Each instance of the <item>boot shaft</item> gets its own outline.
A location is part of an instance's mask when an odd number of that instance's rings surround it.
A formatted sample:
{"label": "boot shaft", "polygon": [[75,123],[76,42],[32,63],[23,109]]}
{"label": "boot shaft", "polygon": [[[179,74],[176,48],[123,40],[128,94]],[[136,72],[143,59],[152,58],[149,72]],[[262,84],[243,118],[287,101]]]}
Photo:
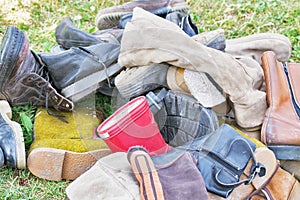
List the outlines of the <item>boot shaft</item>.
{"label": "boot shaft", "polygon": [[299,120],[300,116],[299,101],[299,92],[297,88],[300,83],[298,76],[299,72],[299,65],[290,63],[284,64],[278,61],[274,52],[268,51],[263,54],[262,58],[266,83],[266,90],[268,106],[263,123],[261,134],[261,138],[264,143],[268,145],[294,145],[298,146],[300,143],[300,129]]}

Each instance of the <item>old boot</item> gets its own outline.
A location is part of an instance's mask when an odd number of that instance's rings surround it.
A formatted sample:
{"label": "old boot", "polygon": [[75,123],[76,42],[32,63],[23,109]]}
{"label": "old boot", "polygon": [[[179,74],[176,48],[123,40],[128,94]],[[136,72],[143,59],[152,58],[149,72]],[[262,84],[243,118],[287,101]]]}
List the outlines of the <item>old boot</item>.
{"label": "old boot", "polygon": [[197,103],[196,99],[190,96],[170,90],[164,88],[158,91],[150,92],[145,96],[156,121],[159,127],[161,133],[164,139],[169,145],[174,146],[179,146],[191,141],[196,138],[204,136],[209,134],[216,130],[219,126],[219,122],[215,112],[208,108],[203,107],[201,104]]}
{"label": "old boot", "polygon": [[41,53],[39,55],[49,71],[51,77],[56,88],[60,89],[62,94],[67,98],[71,99],[74,103],[93,93],[100,87],[100,83],[112,76],[121,70],[121,67],[117,63],[119,53],[120,45],[107,43],[100,43],[98,44],[86,47],[74,47],[70,49],[56,53]]}
{"label": "old boot", "polygon": [[4,155],[2,150],[0,147],[0,169],[4,164]]}
{"label": "old boot", "polygon": [[[53,116],[47,114],[46,109],[40,108],[37,112],[34,123],[34,138],[29,150],[28,159],[27,157],[28,169],[36,176],[48,180],[60,181],[61,179],[71,180],[75,179],[85,172],[97,162],[101,158],[111,153],[111,152],[105,143],[101,140],[93,139],[94,129],[102,121],[94,115],[90,105],[92,100],[84,102],[87,104],[81,105],[76,105],[75,112],[66,112],[62,113],[58,112],[58,114],[63,114],[68,123],[64,123]],[[55,127],[51,125],[55,123]]]}
{"label": "old boot", "polygon": [[180,0],[136,0],[134,1],[128,2],[118,6],[115,6],[103,9],[99,11],[96,17],[96,26],[101,30],[110,28],[115,27],[118,25],[119,19],[123,16],[128,14],[132,14],[132,12],[135,7],[139,7],[151,12],[157,15],[164,16],[169,13],[174,11],[187,12],[189,8],[189,6],[184,1]]}
{"label": "old boot", "polygon": [[[184,82],[183,76],[179,76],[186,70],[163,63],[159,63],[143,66],[138,66],[126,69],[116,76],[115,83],[116,87],[121,95],[126,98],[136,97],[157,88],[162,87],[170,88],[170,89],[188,94],[191,94]],[[193,37],[198,42],[204,44],[213,48],[219,48],[225,45],[225,40],[224,31],[219,30],[217,31],[212,31],[198,35]],[[212,85],[207,79],[205,75],[202,74],[195,78],[199,79],[203,82],[208,85]],[[216,96],[217,101],[222,101],[218,90],[212,93],[219,95],[219,96]],[[188,72],[188,74],[193,74],[193,72]],[[212,88],[208,91],[212,92]],[[188,77],[189,80],[192,77]]]}
{"label": "old boot", "polygon": [[72,47],[85,47],[98,44],[107,42],[105,43],[119,44],[122,34],[123,30],[119,29],[109,29],[96,32],[92,34],[87,33],[77,28],[73,23],[70,17],[64,17],[61,22],[56,28],[55,34],[57,43],[62,47],[65,49],[68,49]]}
{"label": "old boot", "polygon": [[69,184],[69,185],[66,189],[66,194],[70,200],[85,200],[98,199],[133,200],[140,200],[139,186],[137,181],[135,179],[133,172],[129,163],[127,159],[127,152],[116,152],[102,158],[96,162],[94,166],[75,180]]}
{"label": "old boot", "polygon": [[300,84],[298,76],[300,72],[300,64],[292,63],[282,63],[277,60],[275,53],[271,51],[267,51],[262,55],[263,66],[265,74],[268,108],[265,115],[261,132],[261,139],[269,148],[273,150],[278,159],[289,160],[300,160],[300,131],[299,118],[300,114],[299,109],[299,86]]}
{"label": "old boot", "polygon": [[[140,8],[135,8],[133,12],[133,17],[131,22],[126,25],[123,35],[120,53],[118,61],[120,65],[128,67],[148,65],[151,63],[159,63],[166,62],[172,65],[196,71],[204,72],[210,76],[223,90],[228,95],[232,103],[237,123],[244,128],[251,128],[261,126],[266,108],[266,96],[265,92],[260,91],[254,88],[253,84],[259,77],[263,79],[263,72],[258,70],[254,73],[248,73],[250,67],[239,61],[229,54],[210,48],[198,43],[190,37],[185,34],[180,28],[173,23],[152,14]],[[133,38],[141,38],[138,41]]]}
{"label": "old boot", "polygon": [[122,97],[130,99],[130,98],[139,96],[157,88],[162,87],[168,87],[166,77],[169,66],[168,64],[160,63],[161,64],[156,64],[131,68],[128,68],[117,75],[115,81],[115,85]]}
{"label": "old boot", "polygon": [[54,87],[53,88],[49,82],[48,73],[43,63],[35,53],[29,49],[29,41],[26,35],[16,27],[9,25],[3,37],[0,49],[1,56],[0,61],[0,97],[9,101],[12,106],[27,105],[31,103],[34,105],[39,106],[53,107],[58,110],[67,111],[71,111],[73,108],[73,103],[58,93]]}
{"label": "old boot", "polygon": [[0,167],[4,164],[11,167],[21,169],[25,169],[26,167],[26,158],[24,141],[23,134],[20,124],[16,122],[11,120],[11,109],[7,101],[1,100],[0,103]]}
{"label": "old boot", "polygon": [[256,60],[260,64],[262,64],[261,57],[264,51],[273,51],[276,55],[277,59],[282,62],[287,62],[291,55],[291,43],[289,39],[285,36],[280,34],[272,33],[257,33],[259,34],[254,34],[247,36],[239,38],[230,39],[226,40],[226,47],[225,52],[226,52],[234,56],[242,56],[251,58]]}

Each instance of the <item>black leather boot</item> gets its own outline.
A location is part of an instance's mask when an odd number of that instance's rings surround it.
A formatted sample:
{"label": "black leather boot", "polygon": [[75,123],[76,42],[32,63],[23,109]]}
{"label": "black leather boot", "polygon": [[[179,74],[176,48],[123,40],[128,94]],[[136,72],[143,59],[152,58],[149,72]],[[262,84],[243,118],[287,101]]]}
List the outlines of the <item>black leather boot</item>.
{"label": "black leather boot", "polygon": [[50,74],[50,76],[56,88],[58,88],[65,97],[70,99],[74,102],[78,101],[97,90],[102,84],[112,76],[121,70],[121,66],[117,64],[117,61],[120,49],[120,44],[102,43],[86,47],[73,47],[67,50],[56,53],[45,53],[39,54],[39,56],[45,64]]}
{"label": "black leather boot", "polygon": [[65,17],[57,27],[55,33],[57,43],[64,49],[68,49],[72,47],[85,47],[102,43],[120,44],[120,41],[122,36],[123,30],[121,29],[107,29],[95,32],[91,34],[85,32],[77,28],[73,23],[70,17]]}
{"label": "black leather boot", "polygon": [[7,101],[2,100],[1,102],[0,100],[0,167],[4,164],[11,167],[15,168],[22,169],[26,168],[26,157],[24,141],[23,134],[20,124],[14,121],[11,121],[10,117],[11,115],[11,109]]}

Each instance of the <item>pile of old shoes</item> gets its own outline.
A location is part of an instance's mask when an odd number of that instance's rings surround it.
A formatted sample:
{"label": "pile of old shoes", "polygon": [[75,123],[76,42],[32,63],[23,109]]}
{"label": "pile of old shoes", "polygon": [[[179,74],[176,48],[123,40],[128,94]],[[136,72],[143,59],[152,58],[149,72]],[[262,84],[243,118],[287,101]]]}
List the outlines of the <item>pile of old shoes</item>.
{"label": "pile of old shoes", "polygon": [[[29,170],[35,175],[41,178],[58,181],[62,179],[74,180],[66,190],[69,199],[94,199],[98,198],[135,199],[249,199],[256,197],[271,199],[294,199],[299,196],[300,184],[293,176],[279,167],[278,156],[258,140],[268,106],[267,100],[270,96],[270,85],[266,82],[265,73],[262,67],[267,61],[262,62],[261,57],[265,51],[272,51],[279,62],[287,62],[291,54],[291,43],[285,36],[273,33],[261,33],[233,39],[225,39],[225,31],[221,29],[200,33],[188,12],[189,6],[182,0],[164,0],[144,1],[136,0],[122,5],[100,10],[96,19],[96,24],[99,30],[93,33],[87,33],[78,29],[69,17],[64,18],[57,27],[55,33],[57,44],[50,52],[36,53],[29,49],[29,40],[22,31],[12,26],[8,27],[1,44],[0,81],[0,96],[14,106],[32,104],[46,107],[35,120],[35,139],[31,146],[27,161]],[[5,109],[1,114],[1,124],[0,165],[6,164],[13,167],[22,168],[26,167],[23,151],[21,132],[9,118]],[[111,96],[113,111],[103,122],[94,118],[90,111],[88,116],[80,112],[80,104],[84,102],[96,92]],[[69,125],[54,120],[62,119],[61,112],[52,113],[50,106],[59,111],[73,111],[65,115]],[[56,126],[44,132],[43,127],[54,121]],[[283,145],[275,144],[266,139],[273,149]],[[76,120],[78,114],[85,119]]]}
{"label": "pile of old shoes", "polygon": [[16,122],[11,120],[12,114],[11,108],[8,102],[2,99],[0,102],[0,169],[4,164],[10,167],[21,169],[26,169],[26,157],[24,141],[23,134],[20,124]]}

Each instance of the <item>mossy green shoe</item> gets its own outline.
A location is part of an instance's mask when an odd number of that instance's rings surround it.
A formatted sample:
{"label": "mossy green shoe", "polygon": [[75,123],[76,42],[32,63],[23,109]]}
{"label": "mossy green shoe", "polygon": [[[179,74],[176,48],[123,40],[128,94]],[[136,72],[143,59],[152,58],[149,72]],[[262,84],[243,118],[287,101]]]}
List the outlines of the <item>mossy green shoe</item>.
{"label": "mossy green shoe", "polygon": [[94,128],[99,125],[100,121],[93,113],[93,110],[86,107],[78,107],[74,112],[65,112],[57,113],[64,116],[64,118],[68,123],[62,121],[56,117],[48,114],[46,109],[40,108],[37,112],[34,124],[34,140],[30,148],[27,160],[29,170],[36,176],[44,179],[58,181],[62,179],[71,180],[75,179],[93,166],[96,161],[112,152],[103,141],[93,138],[94,132]]}

